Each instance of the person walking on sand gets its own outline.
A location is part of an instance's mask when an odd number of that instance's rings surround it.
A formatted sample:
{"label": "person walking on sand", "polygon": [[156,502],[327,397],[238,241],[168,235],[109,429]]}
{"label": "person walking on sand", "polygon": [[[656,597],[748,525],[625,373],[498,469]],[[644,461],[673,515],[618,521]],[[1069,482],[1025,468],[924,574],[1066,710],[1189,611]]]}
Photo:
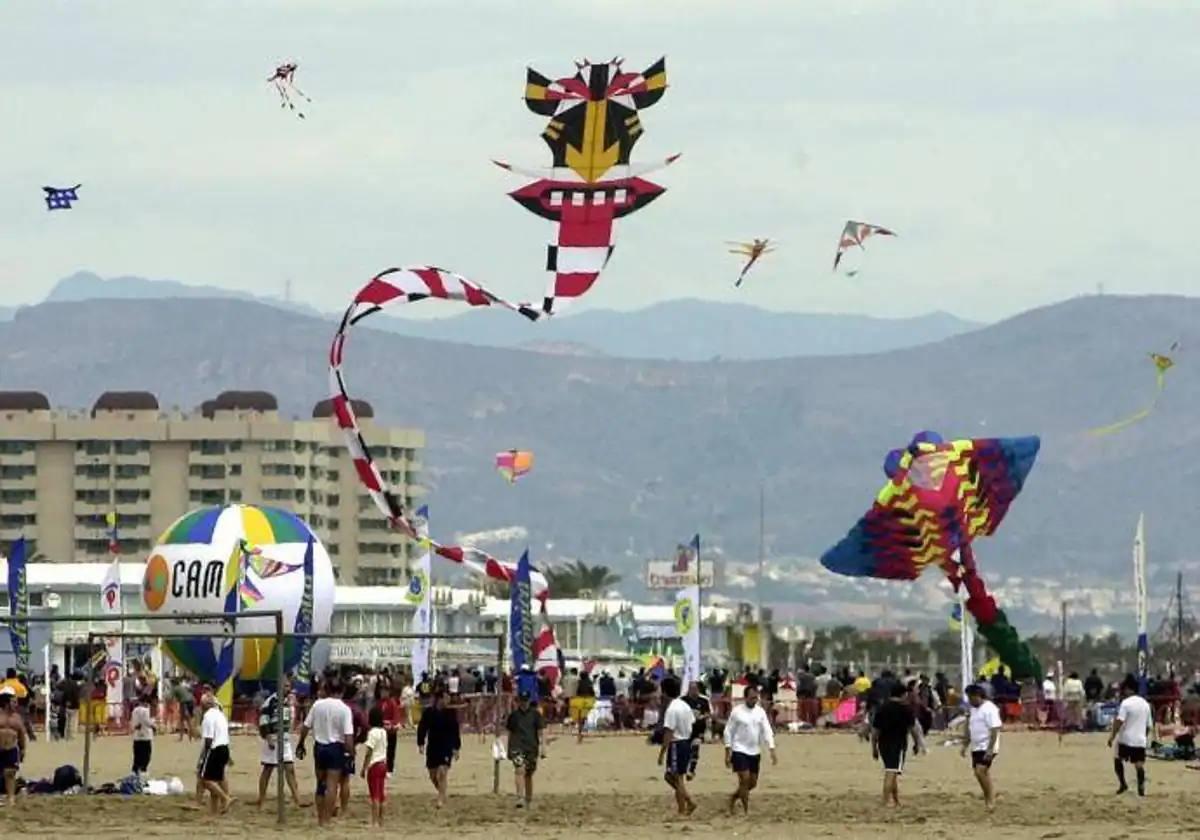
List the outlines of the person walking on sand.
{"label": "person walking on sand", "polygon": [[444,692],[436,691],[433,696],[432,704],[424,713],[417,732],[418,749],[423,753],[430,780],[437,792],[437,809],[443,808],[447,801],[448,771],[453,761],[457,759],[461,748],[460,729],[456,709],[446,707]]}
{"label": "person walking on sand", "polygon": [[872,756],[883,763],[883,780],[882,799],[884,807],[893,806],[899,808],[898,781],[903,772],[908,740],[911,736],[914,744],[914,755],[923,749],[922,732],[911,704],[909,693],[903,685],[897,684],[891,687],[891,697],[885,701],[876,713],[872,729]]}
{"label": "person walking on sand", "polygon": [[970,748],[973,772],[983,793],[987,811],[993,811],[995,803],[995,793],[990,771],[998,751],[1002,721],[996,705],[985,698],[983,688],[977,684],[972,684],[965,689],[970,707],[966,740],[960,754],[964,756]]}
{"label": "person walking on sand", "polygon": [[508,738],[507,754],[514,767],[518,809],[532,807],[533,779],[539,759],[545,759],[546,753],[542,739],[543,721],[537,706],[531,702],[529,691],[519,691],[517,705],[509,714],[506,723]]}
{"label": "person walking on sand", "polygon": [[733,771],[738,781],[738,788],[729,796],[728,809],[731,816],[739,800],[746,815],[749,811],[749,794],[757,785],[761,762],[761,748],[764,743],[770,751],[772,764],[777,765],[776,748],[773,731],[767,714],[759,702],[759,690],[753,685],[747,685],[744,691],[742,704],[733,708],[724,730],[725,766]]}
{"label": "person walking on sand", "polygon": [[27,740],[23,720],[15,704],[16,693],[8,684],[0,687],[0,771],[3,775],[4,789],[10,808],[15,808],[17,804],[16,791],[16,778],[25,755]]}
{"label": "person walking on sand", "polygon": [[230,746],[228,722],[219,704],[211,693],[205,693],[201,700],[201,707],[205,710],[201,723],[201,739],[203,743],[200,766],[200,777],[203,790],[210,795],[210,811],[214,814],[227,812],[234,800],[230,794],[226,771],[230,761]]}
{"label": "person walking on sand", "polygon": [[388,762],[388,733],[385,728],[385,720],[383,711],[377,704],[369,713],[369,730],[367,736],[361,775],[367,782],[371,811],[370,826],[382,828],[386,801],[386,783],[389,775]]}
{"label": "person walking on sand", "polygon": [[1138,795],[1145,796],[1145,762],[1148,737],[1153,719],[1150,704],[1137,693],[1138,683],[1134,675],[1128,674],[1121,684],[1122,701],[1107,742],[1110,750],[1115,740],[1117,744],[1117,753],[1113,760],[1114,770],[1119,782],[1118,795],[1125,793],[1128,789],[1124,771],[1124,763],[1131,763],[1135,766]]}
{"label": "person walking on sand", "polygon": [[697,807],[687,790],[686,777],[690,763],[691,735],[695,719],[693,710],[680,696],[680,683],[675,677],[666,677],[660,687],[664,696],[669,699],[663,718],[663,737],[658,759],[659,766],[666,764],[664,779],[674,791],[678,814],[685,817],[691,815]]}
{"label": "person walking on sand", "polygon": [[147,774],[151,759],[153,740],[156,730],[156,726],[151,714],[148,697],[144,692],[137,699],[130,718],[133,754],[132,773],[137,774]]}
{"label": "person walking on sand", "polygon": [[308,733],[312,732],[314,740],[314,760],[317,778],[317,810],[319,826],[325,827],[330,824],[339,795],[341,776],[347,766],[347,754],[354,751],[354,726],[350,708],[338,697],[330,696],[329,683],[323,679],[318,684],[318,698],[310,708],[302,726],[296,750],[296,757],[302,761],[305,756],[305,745]]}
{"label": "person walking on sand", "polygon": [[[272,774],[279,768],[283,773],[294,804],[298,807],[308,807],[308,803],[300,801],[295,770],[295,753],[292,742],[291,728],[292,724],[292,708],[290,703],[284,701],[281,712],[277,693],[272,693],[265,698],[260,707],[259,714],[260,756],[260,772],[256,807],[261,808],[264,803]],[[281,769],[278,752],[279,726],[283,726],[283,752]],[[285,680],[285,693],[289,688]]]}

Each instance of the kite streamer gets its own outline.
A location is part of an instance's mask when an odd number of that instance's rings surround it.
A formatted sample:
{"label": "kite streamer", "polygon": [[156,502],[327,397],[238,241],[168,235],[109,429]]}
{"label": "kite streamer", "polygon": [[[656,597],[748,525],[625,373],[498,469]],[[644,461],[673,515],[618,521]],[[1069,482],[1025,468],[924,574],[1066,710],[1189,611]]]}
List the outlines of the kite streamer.
{"label": "kite streamer", "polygon": [[[1131,416],[1112,424],[1092,429],[1088,432],[1095,436],[1103,436],[1122,430],[1139,422],[1149,417],[1155,408],[1165,388],[1165,379],[1167,371],[1173,367],[1175,363],[1172,357],[1157,353],[1150,353],[1149,356],[1155,366],[1156,382],[1156,388],[1154,396],[1150,404],[1145,408]],[[1170,353],[1178,349],[1178,341],[1171,345]]]}
{"label": "kite streamer", "polygon": [[[429,545],[437,555],[494,579],[510,582],[517,568],[475,548],[445,545],[419,535],[399,497],[385,484],[358,425],[343,373],[344,346],[351,327],[388,306],[434,299],[459,302],[472,307],[499,306],[535,322],[554,313],[560,301],[581,297],[592,287],[613,252],[614,220],[636,212],[666,191],[641,176],[677,160],[674,154],[657,165],[632,164],[629,156],[643,131],[638,112],[655,104],[666,90],[665,58],[638,74],[624,71],[620,58],[603,63],[577,62],[574,76],[552,80],[531,69],[527,72],[525,103],[532,112],[550,118],[541,136],[552,152],[552,167],[537,170],[496,161],[504,170],[536,178],[509,195],[532,213],[556,223],[557,237],[547,248],[548,286],[540,303],[513,303],[456,273],[430,265],[390,268],[376,275],[358,292],[348,307],[334,337],[330,352],[330,390],[334,421],[342,429],[358,475],[375,504],[395,528]],[[545,598],[548,585],[544,575],[534,570],[530,576],[535,597]]]}
{"label": "kite streamer", "polygon": [[298,69],[298,65],[292,61],[277,66],[272,75],[267,79],[268,83],[273,84],[280,98],[280,107],[290,109],[301,119],[306,119],[303,111],[297,109],[293,99],[292,94],[311,104],[311,99],[295,85],[294,80],[295,74]]}
{"label": "kite streamer", "polygon": [[889,452],[883,468],[889,479],[871,508],[845,537],[821,557],[822,565],[840,575],[915,580],[927,566],[940,566],[957,591],[962,587],[967,594],[966,609],[975,618],[978,631],[1018,679],[1041,676],[1041,666],[1019,637],[979,576],[971,546],[976,537],[994,534],[1023,485],[1041,447],[1038,437],[944,441],[931,431],[917,434],[906,449]]}

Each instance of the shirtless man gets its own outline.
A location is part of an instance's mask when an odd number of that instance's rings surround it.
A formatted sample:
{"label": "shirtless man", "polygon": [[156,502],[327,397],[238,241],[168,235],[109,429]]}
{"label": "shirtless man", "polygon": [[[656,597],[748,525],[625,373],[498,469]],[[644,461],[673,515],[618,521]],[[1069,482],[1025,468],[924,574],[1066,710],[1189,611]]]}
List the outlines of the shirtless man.
{"label": "shirtless man", "polygon": [[3,773],[4,787],[10,806],[16,807],[16,776],[26,748],[26,733],[22,717],[14,702],[16,693],[12,688],[5,686],[0,689],[0,769]]}

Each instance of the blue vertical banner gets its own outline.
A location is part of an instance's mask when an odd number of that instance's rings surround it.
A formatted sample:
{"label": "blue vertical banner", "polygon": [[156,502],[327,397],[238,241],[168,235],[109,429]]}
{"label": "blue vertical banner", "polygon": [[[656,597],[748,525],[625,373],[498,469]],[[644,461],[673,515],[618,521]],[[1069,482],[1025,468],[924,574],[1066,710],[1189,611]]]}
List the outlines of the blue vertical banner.
{"label": "blue vertical banner", "polygon": [[310,533],[304,557],[304,587],[301,604],[296,617],[293,632],[300,646],[299,656],[295,674],[294,687],[297,696],[308,697],[312,679],[313,610],[314,538]]}
{"label": "blue vertical banner", "polygon": [[677,593],[674,612],[677,633],[681,639],[684,657],[682,678],[685,689],[693,681],[700,680],[701,644],[701,636],[700,632],[702,615],[701,607],[700,566],[700,537],[698,533],[689,545],[689,552],[696,568],[695,581]]}
{"label": "blue vertical banner", "polygon": [[534,635],[532,605],[532,589],[530,577],[530,563],[527,549],[522,555],[517,565],[516,573],[510,580],[510,645],[513,671],[527,665],[533,667],[533,651]]}
{"label": "blue vertical banner", "polygon": [[10,618],[9,629],[11,646],[15,661],[15,667],[19,674],[29,676],[29,663],[30,655],[28,623],[14,620],[18,617],[28,617],[29,607],[26,562],[26,543],[23,537],[15,541],[10,548],[7,567],[8,573],[7,585]]}

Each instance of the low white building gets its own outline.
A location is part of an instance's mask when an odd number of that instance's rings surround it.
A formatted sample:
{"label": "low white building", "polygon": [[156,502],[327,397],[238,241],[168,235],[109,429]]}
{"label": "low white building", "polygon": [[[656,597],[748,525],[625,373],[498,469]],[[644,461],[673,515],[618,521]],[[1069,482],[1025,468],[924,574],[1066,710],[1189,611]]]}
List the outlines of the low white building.
{"label": "low white building", "polygon": [[[612,665],[638,665],[648,653],[679,654],[679,644],[672,605],[637,604],[617,598],[548,600],[544,616],[535,612],[534,624],[549,623],[568,662],[589,659]],[[33,564],[26,569],[31,616],[79,616],[79,620],[50,623],[31,622],[29,630],[34,672],[43,671],[47,643],[50,662],[62,668],[82,667],[87,657],[87,632],[115,628],[115,622],[101,618],[100,587],[109,565],[104,563]],[[405,599],[403,587],[337,586],[331,633],[362,634],[362,639],[331,641],[328,653],[332,663],[406,664],[410,659],[411,641],[374,638],[380,635],[410,632],[414,606]],[[434,632],[445,634],[507,634],[509,601],[490,597],[476,589],[434,587]],[[733,637],[754,615],[748,604],[734,603],[715,595],[718,603],[705,605],[702,611],[701,647],[705,666],[737,664]],[[433,648],[437,666],[495,664],[497,644],[488,640],[438,640]],[[127,613],[140,613],[144,562],[120,563],[123,604]],[[151,648],[154,635],[164,628],[142,621],[126,621],[125,631],[146,634],[147,643],[131,646],[134,655]],[[6,632],[0,637],[0,665],[11,665],[11,653]],[[7,583],[6,564],[0,560],[0,592]],[[7,612],[6,593],[0,604]]]}

